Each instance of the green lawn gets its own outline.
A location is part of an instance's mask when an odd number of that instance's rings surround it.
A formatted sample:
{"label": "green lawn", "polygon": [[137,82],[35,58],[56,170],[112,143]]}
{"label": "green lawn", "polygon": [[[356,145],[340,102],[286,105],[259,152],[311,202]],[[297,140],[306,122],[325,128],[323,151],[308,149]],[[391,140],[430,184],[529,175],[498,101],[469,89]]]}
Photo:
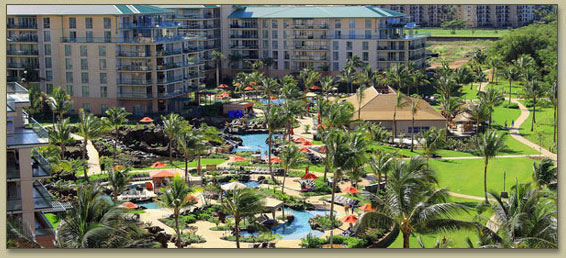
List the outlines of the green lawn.
{"label": "green lawn", "polygon": [[[505,137],[505,142],[507,146],[507,150],[503,151],[500,155],[528,155],[539,154],[539,151],[533,149],[510,136],[508,131],[503,129],[504,130],[497,130],[498,134]],[[497,128],[499,126],[504,127],[506,121],[509,128],[512,121],[517,119],[522,111],[518,109],[505,108],[501,105],[495,108],[492,116],[493,122],[493,126]]]}
{"label": "green lawn", "polygon": [[503,29],[504,30],[484,29],[474,29],[476,30],[468,29],[462,29],[456,30],[454,34],[452,34],[452,30],[448,29],[436,28],[423,28],[415,30],[415,34],[426,34],[432,37],[502,37],[513,30],[509,30]]}
{"label": "green lawn", "polygon": [[542,147],[555,153],[556,153],[556,148],[553,148],[553,108],[537,108],[536,113],[536,122],[533,129],[531,133],[531,125],[533,113],[531,108],[529,108],[530,113],[528,118],[520,127],[520,133],[526,138],[532,142],[541,145],[542,141]]}
{"label": "green lawn", "polygon": [[[506,99],[509,95],[508,96],[509,88],[509,82],[505,80],[502,76],[498,76],[498,81],[497,83],[493,82],[490,82],[487,87],[496,89],[504,92],[504,96]],[[511,94],[513,98],[518,98],[522,96],[523,95],[523,91],[522,82],[518,81],[512,81],[511,86]]]}
{"label": "green lawn", "polygon": [[[201,160],[201,166],[204,167],[207,165],[218,165],[228,160],[224,159],[220,159],[216,158],[209,159],[211,158],[204,158],[202,159]],[[169,162],[162,162],[168,165],[162,169],[164,169],[175,168],[173,167],[182,168],[186,167],[184,161],[173,161],[174,166],[169,165]],[[195,168],[197,165],[197,160],[195,160],[188,163],[188,167],[191,168]],[[136,168],[132,170],[154,170],[155,168],[150,167],[146,167],[144,168]]]}
{"label": "green lawn", "polygon": [[[484,196],[483,183],[483,173],[484,163],[483,159],[471,159],[467,160],[430,160],[431,167],[437,174],[440,187],[448,187],[448,191],[480,197]],[[506,187],[507,189],[514,184],[515,178],[521,183],[531,182],[533,160],[526,158],[496,158],[489,161],[487,177],[488,190],[503,191],[503,173],[506,172]]]}
{"label": "green lawn", "polygon": [[430,62],[432,66],[440,65],[440,60],[444,60],[454,65],[460,65],[466,63],[469,57],[470,53],[478,49],[483,49],[491,45],[493,41],[481,40],[475,40],[473,41],[459,41],[441,42],[431,41],[427,43],[428,47],[427,49],[435,53],[439,54],[439,58],[431,58]]}
{"label": "green lawn", "polygon": [[53,227],[55,229],[56,229],[60,221],[56,214],[52,213],[44,213],[44,214],[49,221]]}

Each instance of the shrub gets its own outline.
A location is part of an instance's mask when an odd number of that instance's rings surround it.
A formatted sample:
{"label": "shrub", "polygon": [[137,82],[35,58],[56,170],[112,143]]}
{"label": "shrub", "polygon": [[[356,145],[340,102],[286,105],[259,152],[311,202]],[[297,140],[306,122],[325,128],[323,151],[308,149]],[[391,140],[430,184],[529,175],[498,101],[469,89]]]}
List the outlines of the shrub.
{"label": "shrub", "polygon": [[211,231],[225,231],[229,229],[229,226],[227,225],[218,225],[220,226],[215,226],[210,228]]}
{"label": "shrub", "polygon": [[335,215],[333,219],[333,223],[330,218],[330,215],[326,215],[324,216],[316,216],[313,218],[309,219],[309,224],[313,225],[317,225],[321,228],[325,230],[328,230],[333,229],[339,227],[343,224]]}
{"label": "shrub", "polygon": [[305,238],[301,238],[301,242],[300,244],[301,248],[321,248],[324,241],[324,239],[319,237],[313,236],[310,232]]}
{"label": "shrub", "polygon": [[[260,234],[257,236],[241,236],[240,234],[240,242],[250,243],[253,242],[262,242],[275,240],[278,236],[277,234],[265,233],[264,234]],[[236,236],[235,236],[229,235],[231,236],[225,236],[221,237],[221,239],[229,241],[236,241]]]}
{"label": "shrub", "polygon": [[517,109],[519,108],[518,104],[513,102],[511,103],[506,102],[506,103],[503,104],[503,106],[504,108]]}
{"label": "shrub", "polygon": [[[537,99],[536,104],[538,108],[548,108],[552,107],[552,103],[546,100],[542,99]],[[533,107],[533,103],[532,99],[526,99],[524,103],[526,107],[531,108]]]}
{"label": "shrub", "polygon": [[[196,218],[193,214],[189,214],[191,215],[180,216],[179,219],[179,225],[180,229],[182,229],[186,228],[186,225],[189,224],[195,223],[197,219]],[[163,219],[159,219],[159,221],[172,228],[175,228],[175,220],[172,218],[161,218]]]}
{"label": "shrub", "polygon": [[[323,178],[318,178],[314,180],[314,182],[316,186],[315,190],[310,192],[302,192],[301,195],[306,196],[314,196],[331,194],[332,190],[332,189],[331,185],[326,183]],[[338,193],[340,191],[337,186],[336,192],[337,191]]]}
{"label": "shrub", "polygon": [[[333,244],[339,244],[344,245],[345,248],[363,248],[367,247],[368,241],[364,239],[353,237],[348,237],[340,235],[334,235],[333,240]],[[321,248],[325,244],[330,244],[330,237],[323,238],[314,236],[310,234],[301,239],[301,245],[300,243],[301,248]]]}
{"label": "shrub", "polygon": [[199,235],[193,234],[182,234],[181,236],[181,240],[184,242],[189,242],[190,244],[197,243],[205,243],[206,241],[207,240],[203,237]]}
{"label": "shrub", "polygon": [[369,243],[373,242],[377,242],[379,240],[384,236],[385,230],[376,228],[370,228],[363,233],[362,237]]}

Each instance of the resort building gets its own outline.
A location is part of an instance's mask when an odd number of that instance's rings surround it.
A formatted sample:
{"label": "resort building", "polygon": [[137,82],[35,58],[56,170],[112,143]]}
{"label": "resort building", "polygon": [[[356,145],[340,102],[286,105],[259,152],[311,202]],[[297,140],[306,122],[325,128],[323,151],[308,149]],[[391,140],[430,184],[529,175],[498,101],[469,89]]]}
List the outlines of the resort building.
{"label": "resort building", "polygon": [[[441,129],[446,127],[447,120],[427,102],[421,99],[405,96],[403,101],[410,103],[417,100],[419,108],[414,117],[414,128],[412,124],[413,118],[410,104],[399,108],[395,108],[396,102],[396,94],[394,90],[389,87],[378,88],[370,87],[365,90],[361,103],[359,103],[356,94],[344,99],[354,106],[355,111],[352,119],[357,119],[379,123],[385,128],[392,132],[394,125],[394,113],[396,113],[395,119],[396,123],[396,130],[395,135],[403,134],[408,136],[412,133],[418,134],[421,131],[433,128]],[[359,119],[358,117],[358,110],[361,110]]]}
{"label": "resort building", "polygon": [[30,105],[28,91],[18,83],[7,83],[7,111],[6,115],[7,121],[6,127],[7,133],[6,143],[7,147],[6,155],[7,159],[6,167],[7,189],[7,203],[6,208],[9,219],[16,223],[21,223],[21,229],[24,234],[35,240],[44,247],[53,247],[54,232],[52,226],[43,212],[48,211],[53,211],[53,205],[58,203],[52,203],[51,196],[42,184],[42,180],[50,177],[49,162],[34,148],[48,144],[48,131],[38,123],[23,110]]}
{"label": "resort building", "polygon": [[175,11],[147,5],[7,5],[7,47],[8,81],[19,81],[27,76],[30,82],[39,82],[43,91],[50,93],[54,87],[62,87],[72,96],[75,111],[81,108],[96,114],[104,113],[107,108],[114,106],[122,106],[134,114],[155,113],[163,113],[181,110],[189,93],[195,92],[204,84],[204,66],[202,48],[203,41],[198,37],[185,36],[180,30],[181,23],[173,20]]}
{"label": "resort building", "polygon": [[397,64],[414,62],[416,66],[423,66],[425,62],[425,48],[426,36],[413,34],[414,25],[403,22],[405,14],[372,6],[237,6],[223,5],[221,13],[223,17],[227,17],[227,22],[222,22],[222,52],[229,57],[224,67],[225,72],[232,73],[251,69],[247,61],[264,60],[272,60],[271,65],[266,69],[271,76],[281,76],[298,71],[309,66],[321,71],[327,71],[334,75],[343,69],[347,59],[355,55],[359,56],[364,63],[369,64],[375,69],[386,69]]}

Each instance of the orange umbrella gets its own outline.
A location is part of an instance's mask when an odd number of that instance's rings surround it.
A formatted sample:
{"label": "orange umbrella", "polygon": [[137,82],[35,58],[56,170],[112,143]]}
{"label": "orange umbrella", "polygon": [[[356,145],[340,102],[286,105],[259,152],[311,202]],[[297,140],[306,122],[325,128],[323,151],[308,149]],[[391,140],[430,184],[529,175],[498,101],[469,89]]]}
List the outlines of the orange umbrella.
{"label": "orange umbrella", "polygon": [[360,209],[367,212],[371,211],[375,211],[378,209],[376,208],[372,208],[371,203],[367,203],[365,204],[361,206],[360,205]]}
{"label": "orange umbrella", "polygon": [[115,171],[123,169],[125,167],[122,165],[117,165],[113,167],[115,168],[114,169]]}
{"label": "orange umbrella", "polygon": [[167,165],[161,162],[156,162],[152,164],[151,167],[154,168],[161,168],[166,166]]}
{"label": "orange umbrella", "polygon": [[255,86],[258,84],[255,82],[250,82],[250,85]]}
{"label": "orange umbrella", "polygon": [[236,161],[245,161],[246,159],[240,156],[235,156],[233,160]]}
{"label": "orange umbrella", "polygon": [[326,151],[326,146],[323,146],[319,148],[319,151],[323,152]]}
{"label": "orange umbrella", "polygon": [[348,215],[350,216],[346,216],[343,220],[343,222],[348,223],[352,223],[352,224],[357,222],[357,220],[356,216],[352,215]]}
{"label": "orange umbrella", "polygon": [[228,88],[229,86],[225,84],[221,84],[220,86],[219,84],[219,88]]}
{"label": "orange umbrella", "polygon": [[282,161],[277,157],[273,157],[270,159],[270,163],[279,163]]}
{"label": "orange umbrella", "polygon": [[150,123],[154,121],[154,120],[148,117],[146,117],[142,118],[139,122],[144,123]]}
{"label": "orange umbrella", "polygon": [[311,142],[307,140],[306,140],[301,144],[308,146],[312,146],[313,145],[312,142]]}
{"label": "orange umbrella", "polygon": [[185,198],[185,202],[192,202],[197,203],[199,199],[192,195],[189,196]]}
{"label": "orange umbrella", "polygon": [[239,82],[236,82],[233,86],[237,87],[241,85],[240,84]]}
{"label": "orange umbrella", "polygon": [[308,140],[305,140],[307,139],[300,137],[302,138],[295,139],[294,142],[297,143],[302,143]]}
{"label": "orange umbrella", "polygon": [[316,179],[319,178],[315,175],[311,173],[304,173],[306,174],[302,176],[301,179]]}
{"label": "orange umbrella", "polygon": [[342,190],[343,193],[351,193],[353,194],[361,192],[356,188],[351,186]]}
{"label": "orange umbrella", "polygon": [[276,97],[272,97],[269,99],[273,101],[279,99]]}
{"label": "orange umbrella", "polygon": [[305,147],[302,148],[298,151],[302,153],[307,153],[312,152],[310,150]]}
{"label": "orange umbrella", "polygon": [[318,129],[322,127],[324,129],[328,129],[326,128],[328,127],[323,124],[318,124],[316,127],[316,129]]}
{"label": "orange umbrella", "polygon": [[249,91],[253,90],[253,88],[249,86],[248,86],[244,88],[245,91]]}
{"label": "orange umbrella", "polygon": [[170,178],[175,176],[176,174],[169,170],[162,170],[150,176],[153,178],[161,178],[168,177]]}
{"label": "orange umbrella", "polygon": [[218,98],[223,99],[226,98],[224,97],[226,96],[220,94],[215,96]]}
{"label": "orange umbrella", "polygon": [[314,85],[311,89],[315,90],[319,90],[320,88],[318,86]]}
{"label": "orange umbrella", "polygon": [[131,202],[125,202],[121,204],[117,207],[119,208],[126,209],[134,209],[138,208],[138,205]]}

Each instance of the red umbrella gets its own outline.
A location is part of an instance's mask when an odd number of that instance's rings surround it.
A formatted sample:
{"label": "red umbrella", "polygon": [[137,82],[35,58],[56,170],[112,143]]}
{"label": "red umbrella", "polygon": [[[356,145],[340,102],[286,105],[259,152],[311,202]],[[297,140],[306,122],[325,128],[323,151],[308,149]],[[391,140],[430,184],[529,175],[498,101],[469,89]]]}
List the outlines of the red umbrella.
{"label": "red umbrella", "polygon": [[233,85],[233,86],[237,87],[240,86],[240,83],[238,82]]}
{"label": "red umbrella", "polygon": [[279,163],[282,161],[277,157],[273,157],[270,159],[270,163]]}
{"label": "red umbrella", "polygon": [[352,215],[348,215],[350,216],[346,216],[343,220],[344,223],[352,223],[352,224],[357,222],[357,220],[356,216]]}
{"label": "red umbrella", "polygon": [[294,133],[294,131],[292,127],[290,129],[290,134],[293,135]]}
{"label": "red umbrella", "polygon": [[249,86],[244,88],[245,91],[249,91],[253,90],[253,88]]}
{"label": "red umbrella", "polygon": [[197,203],[199,199],[192,195],[189,196],[185,198],[185,202],[192,202]]}
{"label": "red umbrella", "polygon": [[375,211],[378,209],[376,208],[372,208],[371,203],[367,203],[365,204],[361,206],[360,205],[360,209],[367,212],[371,211]]}
{"label": "red umbrella", "polygon": [[305,140],[307,139],[300,137],[302,138],[298,138],[292,141],[296,142],[294,143],[302,143],[308,140]]}
{"label": "red umbrella", "polygon": [[176,174],[169,170],[162,170],[150,176],[153,178],[162,178],[166,177],[171,178],[175,176]]}
{"label": "red umbrella", "polygon": [[312,146],[313,145],[312,142],[311,142],[307,140],[306,140],[301,144],[308,146]]}
{"label": "red umbrella", "polygon": [[301,179],[316,179],[319,178],[315,175],[311,173],[304,173],[306,174],[302,176]]}
{"label": "red umbrella", "polygon": [[144,123],[150,123],[154,121],[154,120],[148,117],[146,117],[142,118],[139,122]]}
{"label": "red umbrella", "polygon": [[326,128],[328,127],[323,124],[318,124],[316,127],[316,129],[323,128],[324,129],[328,129]]}
{"label": "red umbrella", "polygon": [[114,170],[117,171],[125,168],[124,167],[123,165],[116,165],[115,167],[114,165]]}
{"label": "red umbrella", "polygon": [[219,84],[219,88],[228,88],[229,86],[225,84],[221,84],[220,86]]}
{"label": "red umbrella", "polygon": [[255,82],[250,82],[250,85],[255,86],[258,84]]}
{"label": "red umbrella", "polygon": [[312,152],[310,150],[305,147],[302,148],[298,151],[302,153],[307,153]]}
{"label": "red umbrella", "polygon": [[326,151],[326,146],[323,146],[319,148],[319,151],[324,152]]}
{"label": "red umbrella", "polygon": [[138,205],[131,202],[125,202],[121,204],[117,207],[119,208],[126,209],[134,209],[138,208]]}
{"label": "red umbrella", "polygon": [[361,192],[356,188],[351,186],[342,190],[343,193],[351,193],[353,194]]}
{"label": "red umbrella", "polygon": [[161,162],[156,162],[152,164],[151,167],[154,168],[161,168],[166,166],[167,165]]}
{"label": "red umbrella", "polygon": [[279,99],[275,97],[272,97],[269,99],[273,101]]}
{"label": "red umbrella", "polygon": [[320,88],[318,86],[314,85],[311,89],[315,90],[319,90]]}
{"label": "red umbrella", "polygon": [[235,156],[233,160],[236,161],[245,161],[246,159],[240,156]]}

